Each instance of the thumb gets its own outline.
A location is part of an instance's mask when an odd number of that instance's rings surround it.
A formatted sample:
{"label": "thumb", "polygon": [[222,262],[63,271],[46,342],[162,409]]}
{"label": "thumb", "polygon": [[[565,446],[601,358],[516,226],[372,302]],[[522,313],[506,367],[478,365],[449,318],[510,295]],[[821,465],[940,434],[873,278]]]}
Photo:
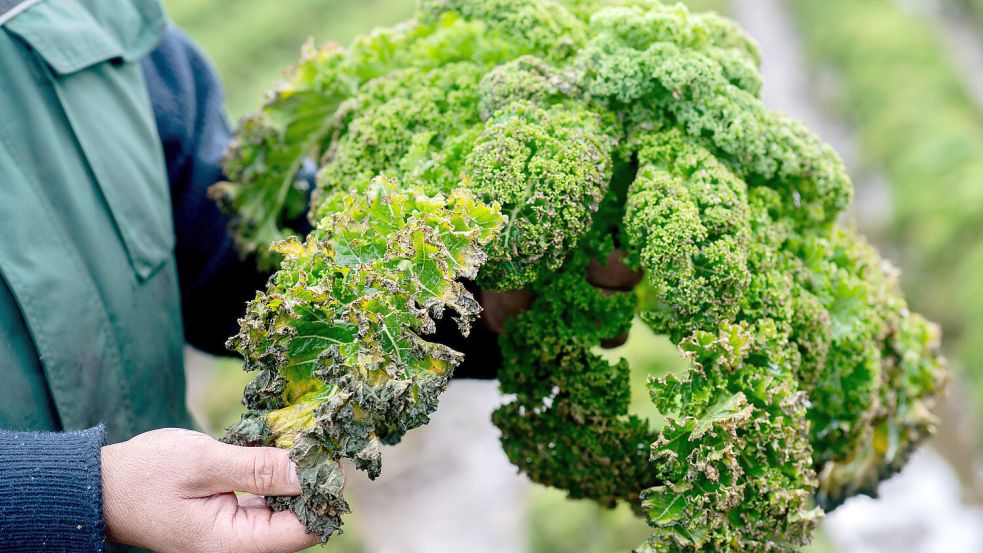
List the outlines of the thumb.
{"label": "thumb", "polygon": [[240,447],[218,442],[205,458],[210,465],[205,472],[211,476],[210,481],[205,485],[206,493],[215,494],[236,491],[266,496],[286,495],[291,496],[299,495],[302,491],[297,474],[297,469],[286,450],[268,447]]}

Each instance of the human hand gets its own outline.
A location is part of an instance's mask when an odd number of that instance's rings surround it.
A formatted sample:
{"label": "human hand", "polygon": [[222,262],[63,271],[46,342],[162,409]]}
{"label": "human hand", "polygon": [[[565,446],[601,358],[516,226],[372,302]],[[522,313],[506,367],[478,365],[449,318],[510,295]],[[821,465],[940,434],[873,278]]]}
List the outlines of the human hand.
{"label": "human hand", "polygon": [[[201,433],[180,429],[163,429],[144,433],[122,443],[104,446],[101,451],[104,514],[107,540],[152,549],[159,552],[197,552],[292,553],[319,543],[320,536],[305,533],[304,526],[288,511],[275,513],[265,505],[264,495],[299,495],[301,491],[295,468],[285,449],[225,445]],[[257,495],[236,496],[234,490]]]}
{"label": "human hand", "polygon": [[[643,278],[642,272],[630,269],[623,262],[625,255],[624,250],[616,249],[610,253],[604,265],[592,259],[587,269],[587,279],[591,284],[609,294],[631,291]],[[482,321],[492,332],[501,333],[507,320],[529,308],[534,298],[531,292],[523,290],[504,292],[497,292],[482,290],[480,294],[480,301],[483,308]],[[601,345],[610,348],[622,345],[627,339],[627,333],[613,339],[604,341]]]}

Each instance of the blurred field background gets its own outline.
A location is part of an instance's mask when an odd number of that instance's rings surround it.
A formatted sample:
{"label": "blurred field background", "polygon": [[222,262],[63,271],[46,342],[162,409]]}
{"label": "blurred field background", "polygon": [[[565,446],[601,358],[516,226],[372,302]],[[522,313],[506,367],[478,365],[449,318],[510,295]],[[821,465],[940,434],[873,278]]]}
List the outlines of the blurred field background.
{"label": "blurred field background", "polygon": [[[830,515],[812,553],[966,553],[983,551],[983,511],[980,506],[983,381],[983,0],[690,0],[693,9],[713,9],[736,19],[762,46],[766,104],[802,120],[836,148],[845,159],[858,191],[850,217],[903,272],[902,280],[913,308],[942,323],[947,354],[956,375],[938,436],[906,470],[882,487],[882,500],[856,499]],[[356,479],[349,487],[355,514],[346,519],[346,531],[324,550],[347,553],[435,553],[457,551],[480,553],[610,553],[627,551],[647,536],[647,529],[625,506],[611,512],[527,482],[504,460],[488,416],[500,400],[493,382],[454,382],[431,425],[415,432],[386,456],[383,478],[372,484]],[[232,121],[255,107],[308,38],[344,44],[359,33],[406,19],[413,11],[413,0],[237,0],[164,0],[173,19],[202,45],[223,77]],[[215,434],[238,416],[241,390],[249,378],[232,359],[217,361],[189,351],[189,398],[201,426]],[[672,346],[640,327],[626,346],[609,354],[628,357],[638,382],[680,364]]]}

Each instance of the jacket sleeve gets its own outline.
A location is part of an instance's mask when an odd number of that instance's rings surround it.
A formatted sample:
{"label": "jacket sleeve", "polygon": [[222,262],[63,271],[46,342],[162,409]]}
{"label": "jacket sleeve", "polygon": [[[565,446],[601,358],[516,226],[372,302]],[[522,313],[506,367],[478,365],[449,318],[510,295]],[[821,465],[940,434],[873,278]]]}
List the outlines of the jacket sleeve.
{"label": "jacket sleeve", "polygon": [[104,551],[105,534],[102,505],[100,451],[107,438],[102,426],[77,432],[51,433],[17,432],[0,430],[0,551],[77,552]]}
{"label": "jacket sleeve", "polygon": [[222,179],[221,158],[232,136],[224,112],[224,94],[215,70],[188,36],[174,26],[170,26],[156,49],[142,62],[149,93],[165,155],[172,194],[172,205],[176,236],[176,255],[181,291],[185,336],[188,343],[211,354],[228,354],[224,347],[224,341],[238,330],[237,319],[244,311],[244,303],[263,287],[268,276],[257,271],[253,262],[239,258],[226,231],[227,220],[207,195],[207,188]]}

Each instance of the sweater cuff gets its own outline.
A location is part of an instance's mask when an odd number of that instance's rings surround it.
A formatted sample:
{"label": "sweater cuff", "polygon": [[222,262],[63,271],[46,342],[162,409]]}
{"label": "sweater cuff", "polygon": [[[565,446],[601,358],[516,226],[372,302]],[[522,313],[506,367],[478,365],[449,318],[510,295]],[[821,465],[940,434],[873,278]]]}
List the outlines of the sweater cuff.
{"label": "sweater cuff", "polygon": [[86,552],[103,550],[105,537],[102,503],[100,448],[106,443],[105,429],[102,425],[88,430],[59,433],[44,433],[0,431],[0,551]]}

